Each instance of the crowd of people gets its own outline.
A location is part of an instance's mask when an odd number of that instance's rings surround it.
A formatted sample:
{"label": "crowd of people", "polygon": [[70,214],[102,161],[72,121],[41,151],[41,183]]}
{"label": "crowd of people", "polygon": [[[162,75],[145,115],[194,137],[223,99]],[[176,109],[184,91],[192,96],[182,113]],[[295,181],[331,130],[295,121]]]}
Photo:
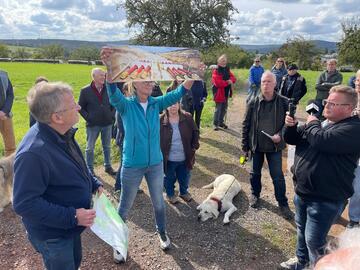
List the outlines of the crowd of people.
{"label": "crowd of people", "polygon": [[[103,192],[103,186],[94,169],[94,150],[97,139],[101,137],[104,160],[104,171],[115,178],[114,192],[119,199],[118,214],[126,222],[144,176],[150,193],[160,248],[166,250],[172,245],[166,227],[164,190],[168,203],[177,204],[180,198],[186,202],[193,200],[189,190],[191,175],[199,142],[201,115],[207,96],[206,82],[189,80],[181,81],[174,80],[163,95],[158,83],[147,81],[113,82],[103,69],[96,68],[91,71],[92,82],[80,90],[79,101],[75,101],[72,88],[67,84],[60,82],[50,82],[44,77],[37,78],[27,97],[30,114],[30,129],[17,147],[14,169],[13,207],[16,213],[21,216],[31,244],[42,256],[46,269],[78,269],[81,263],[81,231],[93,224],[96,213],[91,208],[92,194]],[[305,123],[299,123],[297,116],[289,114],[289,103],[297,105],[307,91],[306,80],[298,71],[298,66],[294,63],[286,64],[284,58],[278,58],[271,70],[263,70],[260,57],[256,57],[249,71],[249,84],[246,111],[243,117],[241,149],[246,157],[252,160],[249,179],[251,190],[249,201],[250,207],[257,208],[261,203],[260,196],[262,188],[261,173],[265,157],[268,164],[280,213],[287,220],[295,220],[297,231],[296,257],[280,264],[283,269],[303,269],[314,266],[325,253],[326,237],[332,224],[342,213],[349,198],[349,229],[359,227],[360,213],[360,141],[358,137],[360,133],[360,69],[349,82],[350,86],[342,85],[342,74],[336,70],[336,60],[332,59],[327,62],[327,68],[317,79],[315,103],[318,108],[317,114],[310,114]],[[213,121],[214,130],[227,129],[226,116],[228,101],[232,96],[236,79],[228,65],[226,55],[221,55],[212,71],[211,83],[215,108]],[[11,114],[14,92],[6,72],[0,70],[0,129],[5,145],[5,156],[16,150]],[[295,214],[291,211],[286,194],[286,184],[282,168],[282,154],[287,144],[295,145],[295,161],[291,169],[295,188]],[[84,156],[74,137],[77,130],[74,126],[79,122],[79,113],[86,121],[86,144]],[[111,161],[111,139],[114,132],[121,156],[118,171],[113,169]],[[113,53],[112,48],[102,48],[101,59],[107,64]],[[114,248],[113,255],[115,263],[125,262],[122,255]],[[175,190],[176,181],[179,186],[179,195]]]}

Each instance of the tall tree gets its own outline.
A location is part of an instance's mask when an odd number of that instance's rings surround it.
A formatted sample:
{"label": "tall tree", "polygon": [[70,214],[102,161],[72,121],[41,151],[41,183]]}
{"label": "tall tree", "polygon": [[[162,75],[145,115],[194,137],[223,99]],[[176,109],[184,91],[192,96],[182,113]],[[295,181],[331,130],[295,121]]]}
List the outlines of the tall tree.
{"label": "tall tree", "polygon": [[0,44],[0,58],[8,58],[10,54],[10,51],[6,45],[2,44]]}
{"label": "tall tree", "polygon": [[21,59],[25,59],[29,57],[30,57],[31,53],[27,51],[24,47],[18,47],[17,49],[12,52],[12,57],[15,58]]}
{"label": "tall tree", "polygon": [[351,64],[356,69],[360,68],[360,16],[358,17],[354,17],[349,19],[342,22],[342,29],[344,33],[344,36],[342,40],[338,45],[338,52],[339,62],[342,64]]}
{"label": "tall tree", "polygon": [[139,44],[150,45],[178,46],[191,47],[206,47],[225,42],[229,39],[229,32],[226,27],[231,21],[231,14],[237,11],[230,0],[154,0],[150,1],[146,0],[126,0],[124,5],[127,15],[127,19],[129,27],[140,28],[140,32],[136,37],[135,42]]}
{"label": "tall tree", "polygon": [[60,58],[64,57],[64,53],[65,51],[63,47],[61,45],[57,44],[52,44],[44,46],[43,45],[42,49],[44,57],[48,58],[46,59],[51,59],[55,60],[56,58]]}
{"label": "tall tree", "polygon": [[225,44],[219,44],[206,49],[201,51],[201,58],[204,63],[208,65],[216,64],[219,56],[223,54],[226,54],[228,61],[228,65],[232,68],[247,68],[251,65],[253,61],[254,55],[245,51],[237,45]]}
{"label": "tall tree", "polygon": [[297,63],[300,69],[309,69],[311,66],[314,57],[320,53],[313,42],[299,35],[289,39],[279,48],[278,54],[286,58],[286,63]]}

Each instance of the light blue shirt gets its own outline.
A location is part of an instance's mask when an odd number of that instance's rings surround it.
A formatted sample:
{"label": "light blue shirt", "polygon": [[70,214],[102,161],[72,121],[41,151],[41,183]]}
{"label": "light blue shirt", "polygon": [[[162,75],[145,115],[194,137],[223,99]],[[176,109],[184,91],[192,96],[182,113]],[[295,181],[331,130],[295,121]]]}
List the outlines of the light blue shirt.
{"label": "light blue shirt", "polygon": [[171,123],[172,129],[173,130],[172,137],[171,145],[169,155],[168,161],[174,161],[178,162],[186,160],[185,159],[185,155],[183,145],[181,138],[179,127],[179,124],[177,123]]}

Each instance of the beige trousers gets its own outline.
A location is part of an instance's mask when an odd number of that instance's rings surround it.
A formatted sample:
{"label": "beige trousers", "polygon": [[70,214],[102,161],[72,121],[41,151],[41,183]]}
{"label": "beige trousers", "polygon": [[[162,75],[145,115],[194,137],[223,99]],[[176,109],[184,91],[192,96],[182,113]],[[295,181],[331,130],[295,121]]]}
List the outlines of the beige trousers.
{"label": "beige trousers", "polygon": [[0,132],[3,138],[5,152],[5,156],[8,156],[15,152],[16,148],[15,138],[14,134],[12,118],[7,118],[4,120],[0,120]]}

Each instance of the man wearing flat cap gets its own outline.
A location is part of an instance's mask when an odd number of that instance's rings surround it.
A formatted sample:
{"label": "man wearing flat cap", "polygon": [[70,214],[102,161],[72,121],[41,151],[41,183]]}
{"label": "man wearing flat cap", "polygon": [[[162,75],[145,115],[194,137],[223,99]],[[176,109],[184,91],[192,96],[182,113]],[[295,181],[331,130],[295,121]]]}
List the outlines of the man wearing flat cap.
{"label": "man wearing flat cap", "polygon": [[298,72],[298,68],[296,64],[289,64],[287,68],[288,74],[284,76],[283,77],[279,88],[279,92],[280,94],[289,98],[293,99],[295,104],[297,104],[302,97],[306,94],[307,90],[306,81],[304,77],[299,73]]}

